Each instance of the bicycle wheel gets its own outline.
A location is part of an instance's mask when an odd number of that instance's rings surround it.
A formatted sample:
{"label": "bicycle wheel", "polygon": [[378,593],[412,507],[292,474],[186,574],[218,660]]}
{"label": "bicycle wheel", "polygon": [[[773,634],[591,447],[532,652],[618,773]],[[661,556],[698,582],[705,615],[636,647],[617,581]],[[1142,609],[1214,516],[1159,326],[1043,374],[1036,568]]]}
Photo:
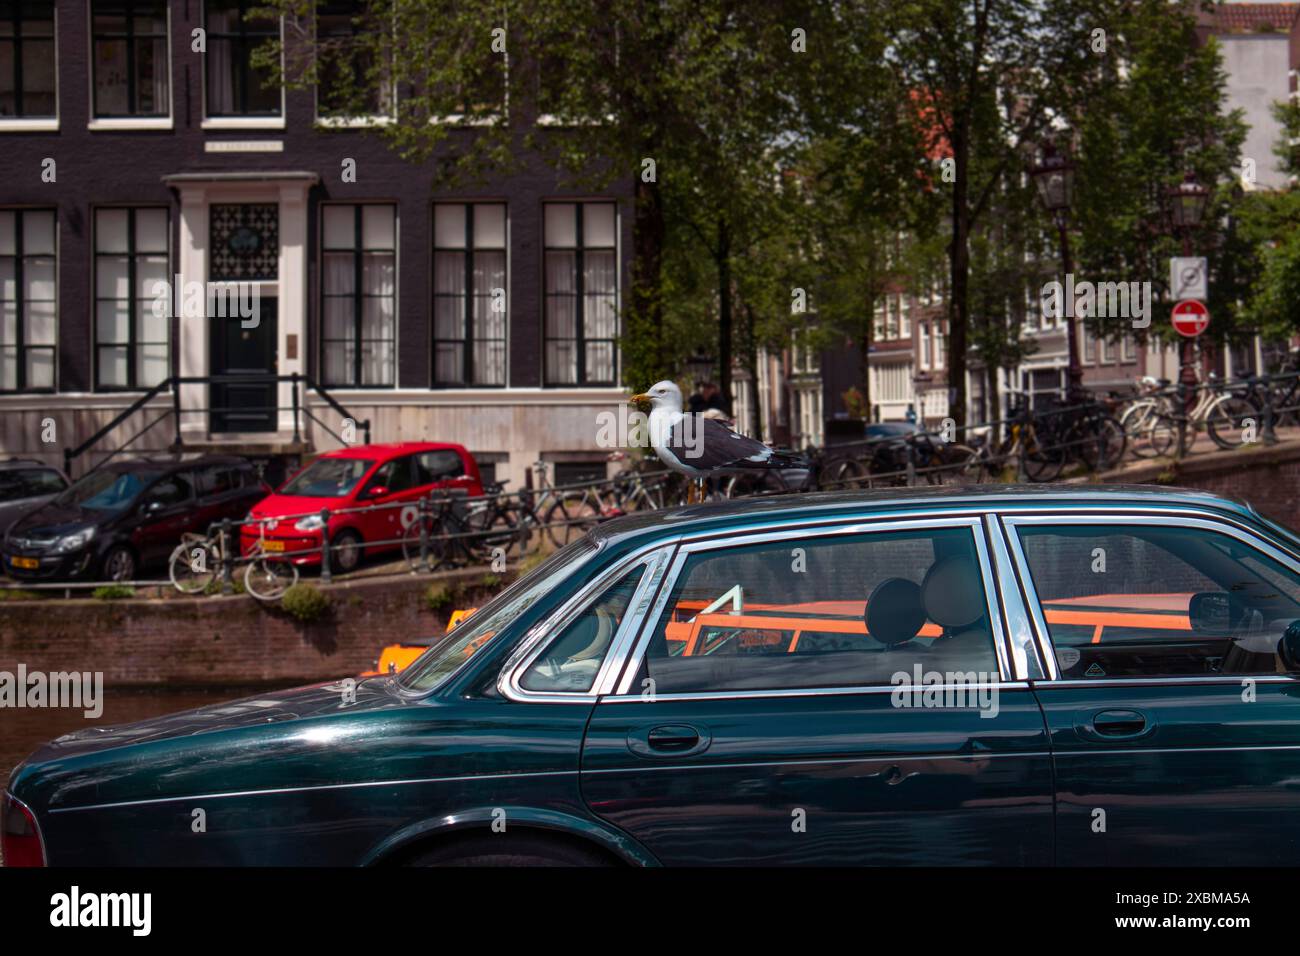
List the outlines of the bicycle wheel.
{"label": "bicycle wheel", "polygon": [[453,546],[451,541],[443,531],[442,515],[437,514],[424,514],[416,517],[403,532],[402,543],[403,555],[413,573],[433,571],[449,563]]}
{"label": "bicycle wheel", "polygon": [[960,485],[978,484],[982,481],[984,468],[981,454],[975,449],[965,445],[954,444],[947,446],[945,456],[950,463],[937,473],[944,482]]}
{"label": "bicycle wheel", "polygon": [[1208,412],[1206,420],[1207,431],[1212,441],[1221,448],[1227,450],[1239,447],[1252,437],[1249,433],[1253,431],[1255,440],[1263,426],[1263,416],[1260,410],[1244,396],[1239,394],[1225,394],[1215,401]]}
{"label": "bicycle wheel", "polygon": [[213,582],[219,579],[220,568],[217,548],[210,542],[202,542],[182,543],[174,549],[169,560],[169,576],[173,585],[179,592],[187,594],[200,594],[205,592]]}
{"label": "bicycle wheel", "polygon": [[247,592],[256,599],[264,601],[278,600],[292,586],[298,582],[299,574],[297,567],[292,562],[279,558],[260,557],[250,562],[245,570],[245,587]]}
{"label": "bicycle wheel", "polygon": [[558,498],[547,510],[543,518],[548,535],[557,547],[561,547],[580,538],[599,522],[600,512],[586,496],[574,494]]}
{"label": "bicycle wheel", "polygon": [[1021,467],[1027,479],[1032,482],[1047,482],[1055,480],[1062,473],[1066,460],[1066,454],[1063,447],[1048,447],[1041,442],[1036,435],[1025,436],[1021,449]]}
{"label": "bicycle wheel", "polygon": [[1148,434],[1149,445],[1154,456],[1167,457],[1175,454],[1180,442],[1181,424],[1179,420],[1167,414],[1158,414],[1152,422]]}
{"label": "bicycle wheel", "polygon": [[846,456],[839,456],[831,459],[822,466],[819,488],[827,490],[844,490],[864,487],[868,477],[867,468],[859,460]]}

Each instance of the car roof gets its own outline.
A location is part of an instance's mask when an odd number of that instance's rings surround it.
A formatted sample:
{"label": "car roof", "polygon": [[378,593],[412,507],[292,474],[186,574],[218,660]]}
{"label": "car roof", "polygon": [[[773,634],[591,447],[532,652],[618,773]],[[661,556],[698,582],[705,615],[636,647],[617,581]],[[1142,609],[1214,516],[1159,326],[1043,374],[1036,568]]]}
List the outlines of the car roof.
{"label": "car roof", "polygon": [[866,513],[887,516],[890,512],[923,509],[937,512],[996,511],[1005,506],[1088,507],[1129,505],[1194,508],[1259,522],[1260,514],[1250,505],[1197,490],[1147,485],[992,484],[960,487],[908,488],[763,496],[637,513],[599,524],[591,533],[598,542],[629,543],[634,539],[706,533],[752,524],[756,520],[770,522],[829,519]]}
{"label": "car roof", "polygon": [[123,472],[152,470],[164,472],[189,468],[221,465],[244,466],[251,467],[251,462],[242,457],[230,455],[201,455],[191,458],[144,458],[116,460],[103,463],[99,467]]}
{"label": "car roof", "polygon": [[465,448],[459,444],[440,442],[413,442],[379,443],[336,449],[322,454],[318,458],[387,458],[424,451],[449,450],[464,454]]}
{"label": "car roof", "polygon": [[35,468],[39,468],[56,471],[60,470],[57,466],[49,464],[33,458],[19,458],[15,457],[4,460],[0,460],[0,471],[13,470],[21,468],[26,469]]}

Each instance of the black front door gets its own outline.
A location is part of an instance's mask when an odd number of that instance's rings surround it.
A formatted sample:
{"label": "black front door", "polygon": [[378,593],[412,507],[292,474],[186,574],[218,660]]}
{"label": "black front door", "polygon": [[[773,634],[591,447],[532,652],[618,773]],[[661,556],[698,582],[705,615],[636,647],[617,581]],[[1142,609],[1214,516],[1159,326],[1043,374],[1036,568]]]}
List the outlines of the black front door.
{"label": "black front door", "polygon": [[216,381],[210,386],[211,428],[212,432],[267,432],[276,430],[277,385],[274,379],[277,365],[277,299],[269,297],[260,297],[256,323],[237,314],[230,318],[211,317],[211,372],[214,377],[226,377],[226,381]]}

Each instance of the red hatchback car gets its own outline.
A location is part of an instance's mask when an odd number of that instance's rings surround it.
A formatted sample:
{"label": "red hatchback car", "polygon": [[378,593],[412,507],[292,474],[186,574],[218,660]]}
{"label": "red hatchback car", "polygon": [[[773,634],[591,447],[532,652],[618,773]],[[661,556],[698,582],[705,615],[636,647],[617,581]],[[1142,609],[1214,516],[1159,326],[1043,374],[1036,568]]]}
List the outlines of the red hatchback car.
{"label": "red hatchback car", "polygon": [[459,490],[471,496],[483,494],[477,462],[462,445],[447,443],[409,442],[351,447],[322,455],[249,511],[248,523],[241,527],[242,553],[249,554],[261,537],[266,552],[289,554],[305,552],[291,559],[299,565],[319,564],[323,523],[319,512],[328,508],[333,571],[348,571],[355,568],[364,554],[399,548],[403,530],[414,518],[414,506],[433,489]]}

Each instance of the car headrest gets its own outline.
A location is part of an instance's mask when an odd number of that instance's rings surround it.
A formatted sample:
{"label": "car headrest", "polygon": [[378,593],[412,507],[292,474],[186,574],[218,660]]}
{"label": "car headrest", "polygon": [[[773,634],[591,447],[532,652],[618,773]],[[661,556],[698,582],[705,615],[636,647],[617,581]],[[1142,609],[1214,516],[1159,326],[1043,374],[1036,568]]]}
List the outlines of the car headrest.
{"label": "car headrest", "polygon": [[937,561],[926,573],[920,588],[923,613],[933,622],[948,630],[967,628],[977,622],[986,614],[986,604],[978,570],[974,563],[966,556],[954,555]]}
{"label": "car headrest", "polygon": [[921,598],[921,587],[907,579],[896,577],[883,580],[870,592],[864,616],[867,629],[871,637],[882,643],[890,646],[903,643],[915,637],[925,622],[926,617]]}

